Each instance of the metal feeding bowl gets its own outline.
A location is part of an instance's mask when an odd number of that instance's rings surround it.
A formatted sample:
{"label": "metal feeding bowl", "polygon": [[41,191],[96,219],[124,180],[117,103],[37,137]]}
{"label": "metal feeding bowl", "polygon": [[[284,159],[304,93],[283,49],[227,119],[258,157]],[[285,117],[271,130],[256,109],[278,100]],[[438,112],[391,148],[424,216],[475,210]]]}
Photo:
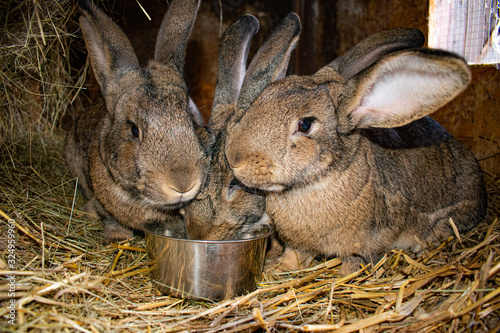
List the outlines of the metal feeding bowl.
{"label": "metal feeding bowl", "polygon": [[219,300],[251,292],[256,289],[261,278],[268,238],[273,232],[271,227],[266,227],[254,237],[249,239],[222,241],[212,241],[187,239],[187,235],[183,220],[169,223],[159,222],[147,222],[143,224],[150,261],[153,266],[149,276],[154,286],[163,293],[182,298]]}

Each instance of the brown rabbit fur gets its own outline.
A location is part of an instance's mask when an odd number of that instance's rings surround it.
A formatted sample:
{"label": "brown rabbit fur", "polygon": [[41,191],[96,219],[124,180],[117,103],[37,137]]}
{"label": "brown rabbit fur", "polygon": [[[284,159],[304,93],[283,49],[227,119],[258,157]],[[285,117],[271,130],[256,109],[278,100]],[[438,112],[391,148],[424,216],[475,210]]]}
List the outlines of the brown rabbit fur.
{"label": "brown rabbit fur", "polygon": [[224,153],[225,133],[220,133],[216,135],[216,142],[211,162],[211,168],[204,186],[194,200],[180,210],[184,217],[186,224],[188,238],[203,240],[223,240],[244,239],[259,235],[265,225],[270,225],[269,217],[265,212],[265,194],[261,191],[245,187],[236,180],[226,160]]}
{"label": "brown rabbit fur", "polygon": [[[345,54],[311,76],[292,76],[269,83],[273,76],[262,79],[258,68],[248,72],[238,104],[238,121],[229,129],[225,152],[234,174],[243,184],[267,191],[266,209],[274,224],[278,237],[286,246],[311,255],[339,256],[343,262],[340,275],[359,269],[360,264],[376,263],[391,248],[416,248],[430,241],[436,241],[453,234],[452,222],[462,234],[484,219],[487,205],[485,187],[480,167],[471,153],[434,120],[426,116],[446,104],[466,88],[470,80],[470,70],[463,59],[445,51],[422,49],[423,36],[418,30],[398,28],[382,32],[366,39]],[[261,62],[263,66],[270,61],[264,54]]]}
{"label": "brown rabbit fur", "polygon": [[201,117],[190,101],[183,75],[185,49],[199,6],[199,0],[184,0],[172,1],[159,32],[154,58],[146,68],[140,68],[137,58],[129,41],[121,29],[101,11],[86,0],[78,2],[83,14],[79,20],[89,53],[93,69],[102,92],[102,98],[97,98],[93,105],[82,113],[67,136],[64,153],[70,172],[79,180],[79,186],[89,200],[86,209],[97,214],[102,219],[104,241],[111,241],[133,237],[133,230],[140,229],[142,223],[148,220],[163,220],[178,216],[178,207],[193,199],[202,187],[209,167],[209,148],[212,143],[212,135],[200,122]]}
{"label": "brown rabbit fur", "polygon": [[[269,218],[265,211],[265,194],[261,191],[245,187],[236,180],[224,154],[227,130],[233,121],[232,117],[236,113],[235,106],[246,71],[246,63],[251,37],[260,29],[257,19],[250,15],[244,15],[231,24],[224,33],[219,46],[218,73],[214,102],[209,126],[216,137],[212,153],[211,167],[205,186],[191,203],[182,209],[187,225],[188,238],[214,240],[243,239],[258,235],[264,226],[270,223]],[[265,51],[270,45],[289,47],[288,43],[293,43],[300,30],[298,18],[293,14],[285,18],[262,47]]]}

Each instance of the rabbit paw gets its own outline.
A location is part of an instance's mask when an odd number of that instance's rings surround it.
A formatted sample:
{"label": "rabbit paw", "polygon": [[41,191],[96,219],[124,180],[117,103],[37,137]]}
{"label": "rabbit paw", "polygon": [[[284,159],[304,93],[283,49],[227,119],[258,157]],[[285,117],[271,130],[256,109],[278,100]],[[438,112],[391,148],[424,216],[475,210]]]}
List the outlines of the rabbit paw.
{"label": "rabbit paw", "polygon": [[95,218],[97,219],[99,215],[98,214],[95,205],[95,199],[91,199],[84,205],[80,208],[80,211],[84,212],[90,216],[90,217]]}
{"label": "rabbit paw", "polygon": [[266,260],[271,261],[276,261],[283,253],[285,248],[274,235],[273,235],[268,243],[267,251],[266,256]]}
{"label": "rabbit paw", "polygon": [[287,247],[285,249],[279,257],[271,258],[266,262],[265,269],[270,272],[275,273],[285,272],[290,271],[295,271],[307,268],[311,262],[315,258],[308,253],[297,250]]}
{"label": "rabbit paw", "polygon": [[134,237],[133,230],[126,227],[121,224],[116,220],[111,218],[103,219],[103,244],[109,244],[113,242],[129,239]]}
{"label": "rabbit paw", "polygon": [[365,262],[361,257],[353,256],[350,256],[341,258],[342,260],[342,264],[340,268],[337,273],[338,275],[343,276],[348,275],[357,271],[361,269],[361,264],[364,264]]}
{"label": "rabbit paw", "polygon": [[367,257],[363,257],[358,255],[353,255],[342,257],[341,256],[342,264],[340,268],[337,273],[342,276],[348,275],[361,270],[365,266],[369,264],[372,265],[370,269],[375,266],[380,259],[384,256],[384,251],[383,253],[373,254],[368,255]]}

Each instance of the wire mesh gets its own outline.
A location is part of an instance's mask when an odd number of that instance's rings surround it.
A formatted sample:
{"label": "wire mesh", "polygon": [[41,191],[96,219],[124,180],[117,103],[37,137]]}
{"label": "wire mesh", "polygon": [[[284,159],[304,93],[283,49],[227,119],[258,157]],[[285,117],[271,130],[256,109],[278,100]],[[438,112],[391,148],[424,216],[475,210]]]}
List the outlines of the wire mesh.
{"label": "wire mesh", "polygon": [[500,62],[500,21],[499,16],[500,0],[430,0],[429,33],[429,47],[443,49],[456,53],[462,56],[471,64],[491,64]]}

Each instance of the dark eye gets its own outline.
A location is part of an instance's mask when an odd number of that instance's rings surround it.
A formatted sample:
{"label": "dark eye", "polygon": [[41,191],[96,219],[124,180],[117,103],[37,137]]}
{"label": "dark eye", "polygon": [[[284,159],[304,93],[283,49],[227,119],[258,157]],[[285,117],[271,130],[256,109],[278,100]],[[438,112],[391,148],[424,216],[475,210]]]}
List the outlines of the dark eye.
{"label": "dark eye", "polygon": [[303,118],[298,121],[297,128],[296,132],[299,132],[305,134],[309,134],[311,130],[315,120],[315,118],[311,117],[305,117],[307,118]]}
{"label": "dark eye", "polygon": [[132,124],[131,128],[131,132],[132,134],[135,138],[139,138],[139,128],[134,124]]}

